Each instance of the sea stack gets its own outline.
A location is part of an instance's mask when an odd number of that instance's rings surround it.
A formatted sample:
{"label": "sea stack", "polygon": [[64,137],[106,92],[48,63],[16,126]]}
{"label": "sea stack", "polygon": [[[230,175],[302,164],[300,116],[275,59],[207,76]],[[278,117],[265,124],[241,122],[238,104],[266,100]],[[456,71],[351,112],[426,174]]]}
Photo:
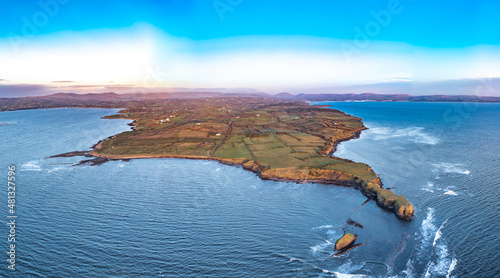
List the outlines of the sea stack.
{"label": "sea stack", "polygon": [[338,251],[346,248],[350,246],[354,243],[357,238],[357,235],[353,235],[352,233],[346,233],[339,239],[335,242],[335,251]]}

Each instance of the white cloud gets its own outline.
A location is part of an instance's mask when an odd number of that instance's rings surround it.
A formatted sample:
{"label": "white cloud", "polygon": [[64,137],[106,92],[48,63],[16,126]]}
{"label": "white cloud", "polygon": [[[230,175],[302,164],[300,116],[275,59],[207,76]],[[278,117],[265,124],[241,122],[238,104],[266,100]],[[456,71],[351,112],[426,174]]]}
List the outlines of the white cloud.
{"label": "white cloud", "polygon": [[27,41],[17,52],[12,49],[8,40],[0,41],[0,77],[14,83],[27,83],[46,84],[56,80],[74,80],[78,84],[102,84],[112,80],[118,83],[149,87],[250,87],[258,89],[266,88],[311,87],[386,82],[393,80],[429,81],[500,76],[500,51],[493,47],[480,47],[461,49],[434,50],[397,43],[372,41],[366,49],[360,49],[347,60],[339,46],[341,41],[333,39],[301,36],[253,36],[197,41],[173,37],[150,25],[142,23],[128,28],[87,31],[83,32],[68,32],[36,37]]}

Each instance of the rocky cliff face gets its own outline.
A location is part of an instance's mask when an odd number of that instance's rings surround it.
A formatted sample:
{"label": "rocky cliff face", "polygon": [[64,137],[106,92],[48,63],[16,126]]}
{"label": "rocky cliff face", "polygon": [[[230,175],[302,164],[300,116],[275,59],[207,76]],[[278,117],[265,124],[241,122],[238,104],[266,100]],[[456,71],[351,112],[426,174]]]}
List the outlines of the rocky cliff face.
{"label": "rocky cliff face", "polygon": [[377,204],[383,208],[394,212],[399,219],[411,220],[414,214],[414,209],[412,204],[402,195],[397,195],[390,190],[382,188],[382,184],[380,180],[376,175],[375,179],[367,181],[355,175],[337,171],[314,168],[301,167],[269,169],[264,168],[254,161],[248,161],[242,164],[244,168],[256,172],[262,179],[291,181],[300,182],[309,182],[328,183],[354,187],[360,189],[363,194],[368,197],[376,200]]}
{"label": "rocky cliff face", "polygon": [[379,206],[385,209],[392,210],[399,218],[409,220],[413,217],[414,213],[414,209],[412,204],[402,195],[397,195],[390,190],[381,188],[380,184],[372,182],[361,181],[360,183],[365,195],[374,198]]}
{"label": "rocky cliff face", "polygon": [[356,176],[346,173],[333,170],[328,170],[313,168],[308,168],[304,167],[302,168],[282,168],[260,171],[260,175],[263,179],[282,180],[286,180],[304,182],[310,182],[333,183],[338,184],[347,185],[353,181]]}

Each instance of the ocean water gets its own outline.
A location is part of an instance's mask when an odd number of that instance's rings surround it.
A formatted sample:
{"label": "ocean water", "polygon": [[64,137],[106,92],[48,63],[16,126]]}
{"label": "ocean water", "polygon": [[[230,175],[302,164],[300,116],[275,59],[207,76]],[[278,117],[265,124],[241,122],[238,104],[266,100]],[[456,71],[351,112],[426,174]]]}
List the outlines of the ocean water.
{"label": "ocean water", "polygon": [[[407,197],[416,207],[416,215],[411,222],[399,220],[391,213],[381,209],[352,188],[328,185],[263,181],[254,174],[237,167],[223,165],[216,162],[175,159],[148,159],[108,162],[99,166],[71,166],[84,158],[46,158],[53,155],[76,150],[87,150],[99,140],[129,129],[128,120],[109,120],[100,118],[118,111],[111,109],[58,109],[0,112],[0,123],[14,123],[0,126],[0,175],[5,181],[0,214],[8,223],[7,190],[8,165],[16,165],[16,271],[8,270],[9,230],[7,225],[0,225],[1,244],[0,277],[493,277],[499,273],[499,216],[500,156],[498,140],[500,131],[500,104],[467,105],[450,103],[406,103],[336,102],[327,104],[361,118],[369,128],[357,139],[342,143],[336,155],[367,163],[378,173],[386,186]],[[331,257],[335,240],[346,231],[359,234],[357,242],[366,244],[338,257]],[[347,218],[358,221],[364,228],[346,225]]]}

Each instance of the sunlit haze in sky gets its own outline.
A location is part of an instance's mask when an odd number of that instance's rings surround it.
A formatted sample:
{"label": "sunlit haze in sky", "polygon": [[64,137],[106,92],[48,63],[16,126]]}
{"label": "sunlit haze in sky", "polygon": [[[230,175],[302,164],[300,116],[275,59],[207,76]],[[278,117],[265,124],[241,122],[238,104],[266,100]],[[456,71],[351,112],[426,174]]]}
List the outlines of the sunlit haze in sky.
{"label": "sunlit haze in sky", "polygon": [[[496,1],[366,0],[344,1],[183,0],[147,1],[98,1],[43,0],[39,1],[2,1],[0,7],[3,11],[0,27],[0,97],[44,94],[60,92],[137,92],[160,91],[170,88],[214,88],[253,89],[270,93],[286,92],[297,93],[322,92],[370,92],[370,84],[378,84],[374,93],[447,94],[475,94],[500,96],[500,88],[496,89],[500,75],[500,2]],[[486,82],[492,84],[489,90],[473,91],[477,86]]]}

